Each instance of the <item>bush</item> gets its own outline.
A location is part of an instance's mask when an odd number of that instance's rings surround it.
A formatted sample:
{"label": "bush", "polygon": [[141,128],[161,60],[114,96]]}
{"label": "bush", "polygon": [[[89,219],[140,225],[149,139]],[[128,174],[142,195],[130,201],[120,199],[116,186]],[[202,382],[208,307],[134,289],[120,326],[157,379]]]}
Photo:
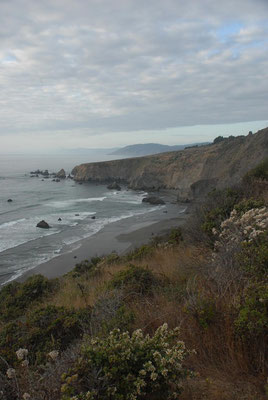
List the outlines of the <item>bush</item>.
{"label": "bush", "polygon": [[0,319],[4,321],[9,321],[13,319],[21,316],[26,310],[29,306],[33,307],[33,302],[37,302],[42,300],[46,296],[52,293],[56,286],[56,280],[49,280],[41,275],[35,275],[27,279],[24,283],[14,282],[4,286],[0,293],[0,302],[1,306],[0,313]]}
{"label": "bush", "polygon": [[168,237],[168,243],[173,244],[177,244],[183,241],[183,237],[182,233],[181,228],[176,228],[172,229]]}
{"label": "bush", "polygon": [[231,212],[233,209],[235,204],[239,201],[241,197],[241,193],[237,190],[228,188],[223,190],[214,190],[209,194],[206,202],[203,207],[204,217],[203,222],[201,227],[203,231],[207,233],[209,237],[213,240],[213,229],[219,229],[220,225],[225,219],[229,217]]}
{"label": "bush", "polygon": [[66,349],[69,344],[75,339],[79,338],[83,332],[83,325],[89,325],[89,310],[84,310],[79,312],[68,310],[63,307],[48,306],[46,307],[41,307],[32,312],[22,321],[16,321],[6,324],[0,332],[0,355],[8,362],[12,364],[16,361],[14,354],[18,347],[27,348],[31,354],[32,359],[29,361],[38,363],[46,361],[46,353],[54,349],[61,350]]}
{"label": "bush", "polygon": [[166,324],[158,328],[153,337],[148,335],[144,336],[141,330],[137,330],[131,335],[127,332],[121,333],[119,329],[114,329],[105,339],[96,337],[86,342],[82,348],[81,355],[76,364],[68,374],[64,376],[64,383],[62,387],[64,399],[73,399],[87,400],[91,399],[114,400],[132,400],[145,398],[146,395],[155,393],[169,398],[178,396],[181,391],[181,381],[190,373],[183,367],[182,363],[189,353],[185,348],[184,342],[178,341],[178,328],[169,331]]}
{"label": "bush", "polygon": [[247,242],[242,243],[242,249],[237,256],[237,260],[242,270],[249,274],[249,275],[255,279],[264,280],[268,275],[268,230],[259,235],[257,239],[253,241]]}
{"label": "bush", "polygon": [[216,309],[215,302],[211,299],[202,298],[198,295],[197,294],[196,301],[194,301],[188,302],[187,307],[186,305],[187,312],[191,314],[202,328],[207,329],[210,325],[216,321]]}
{"label": "bush", "polygon": [[266,205],[265,204],[263,200],[256,200],[252,198],[244,200],[243,200],[234,206],[234,208],[240,216],[244,213],[252,209],[259,208],[261,208]]}
{"label": "bush", "polygon": [[76,264],[75,268],[67,274],[68,276],[68,274],[74,278],[79,277],[82,275],[86,275],[87,277],[91,277],[95,275],[99,272],[98,264],[102,259],[99,257],[94,257],[89,261],[90,260],[85,260],[81,262]]}
{"label": "bush", "polygon": [[268,298],[268,294],[267,285],[260,283],[251,284],[247,289],[243,299],[242,298],[237,319],[235,321],[235,326],[238,333],[246,337],[254,336],[256,338],[260,335],[267,333],[268,327],[268,314],[267,310]]}
{"label": "bush", "polygon": [[142,245],[142,246],[130,252],[124,257],[126,261],[136,260],[140,260],[147,256],[150,256],[153,252],[155,248],[154,249],[154,245],[146,244],[147,245]]}
{"label": "bush", "polygon": [[141,294],[144,294],[150,292],[153,286],[156,282],[156,279],[151,271],[147,269],[130,264],[127,268],[115,274],[112,279],[109,283],[109,287],[115,289],[126,288],[130,291]]}
{"label": "bush", "polygon": [[92,310],[91,319],[91,334],[96,335],[102,334],[106,334],[116,327],[122,330],[126,330],[130,329],[131,324],[134,320],[134,314],[124,302],[124,296],[123,292],[117,289],[111,292],[107,292],[103,293],[99,297]]}
{"label": "bush", "polygon": [[253,178],[264,180],[268,180],[268,158],[266,158],[266,159],[251,170],[245,175],[244,180],[249,181],[247,180],[255,179]]}

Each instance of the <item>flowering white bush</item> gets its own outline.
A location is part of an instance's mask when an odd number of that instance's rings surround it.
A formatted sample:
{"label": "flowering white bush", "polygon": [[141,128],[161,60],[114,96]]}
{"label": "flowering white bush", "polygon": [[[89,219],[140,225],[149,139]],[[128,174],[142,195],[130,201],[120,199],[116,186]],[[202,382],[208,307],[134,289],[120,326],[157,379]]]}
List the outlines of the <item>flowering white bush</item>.
{"label": "flowering white bush", "polygon": [[122,333],[117,329],[113,330],[106,338],[94,338],[84,345],[81,358],[68,376],[64,377],[66,383],[62,387],[62,391],[65,395],[65,399],[79,400],[78,399],[88,400],[92,399],[115,400],[123,399],[128,400],[134,400],[142,398],[147,394],[156,392],[165,394],[167,398],[177,398],[181,390],[181,380],[191,373],[183,367],[182,362],[189,353],[185,347],[184,342],[178,340],[178,328],[169,331],[166,323],[165,324],[158,328],[153,336],[145,335],[141,330],[137,330],[131,335],[127,332]]}
{"label": "flowering white bush", "polygon": [[212,231],[217,239],[214,245],[214,250],[212,254],[212,267],[211,274],[221,290],[225,292],[226,287],[230,287],[233,282],[238,282],[243,279],[244,273],[247,269],[251,269],[252,262],[246,254],[239,260],[239,255],[248,248],[247,253],[250,253],[250,247],[252,247],[252,251],[254,252],[253,246],[261,242],[263,234],[268,231],[268,207],[259,207],[257,208],[252,208],[244,213],[238,212],[235,208],[231,213],[230,217],[221,223],[220,231],[213,229]]}
{"label": "flowering white bush", "polygon": [[229,242],[239,243],[243,241],[248,241],[250,242],[255,239],[259,235],[263,233],[268,227],[268,207],[263,207],[261,208],[253,208],[246,212],[241,215],[234,209],[231,213],[230,217],[221,223],[221,231],[219,234],[215,228],[212,231],[214,235],[218,235],[220,240],[215,243],[216,250],[221,245],[227,246]]}

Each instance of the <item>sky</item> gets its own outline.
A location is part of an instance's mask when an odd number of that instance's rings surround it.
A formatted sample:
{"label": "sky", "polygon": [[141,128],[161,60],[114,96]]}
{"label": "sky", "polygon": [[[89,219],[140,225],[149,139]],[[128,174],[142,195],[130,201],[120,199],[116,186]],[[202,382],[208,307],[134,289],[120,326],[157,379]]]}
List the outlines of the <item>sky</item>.
{"label": "sky", "polygon": [[224,136],[246,134],[250,130],[254,132],[268,125],[268,0],[226,0],[222,2],[210,0],[12,0],[0,0],[0,151],[37,151],[86,147],[91,148],[119,147],[130,144],[152,142],[170,145],[210,141],[220,134]]}

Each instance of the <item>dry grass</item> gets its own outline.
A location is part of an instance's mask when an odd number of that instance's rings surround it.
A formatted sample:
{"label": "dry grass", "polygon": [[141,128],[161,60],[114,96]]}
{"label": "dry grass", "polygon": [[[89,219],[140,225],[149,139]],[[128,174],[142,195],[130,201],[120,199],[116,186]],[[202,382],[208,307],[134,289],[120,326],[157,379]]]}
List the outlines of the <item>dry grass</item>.
{"label": "dry grass", "polygon": [[[166,321],[171,329],[179,325],[181,332],[181,338],[186,344],[189,349],[194,349],[198,352],[189,360],[189,364],[199,375],[196,379],[187,382],[185,391],[181,400],[264,400],[263,390],[265,379],[264,375],[254,376],[249,355],[249,350],[235,334],[232,314],[229,307],[237,301],[234,294],[230,291],[229,295],[222,298],[216,298],[213,284],[207,277],[207,261],[211,251],[207,248],[188,244],[181,244],[168,249],[156,248],[153,254],[138,261],[131,261],[132,264],[148,268],[158,278],[160,283],[154,287],[152,292],[145,295],[125,296],[125,300],[128,310],[134,312],[135,318],[130,330],[140,328],[149,334]],[[96,303],[107,291],[107,285],[114,275],[125,268],[128,263],[120,262],[110,265],[103,262],[99,273],[85,281],[84,277],[78,278],[67,277],[62,279],[60,290],[51,300],[52,304],[78,309],[88,306],[93,307]],[[216,312],[214,320],[206,326],[202,326],[195,311],[199,300],[203,296],[215,303]]]}

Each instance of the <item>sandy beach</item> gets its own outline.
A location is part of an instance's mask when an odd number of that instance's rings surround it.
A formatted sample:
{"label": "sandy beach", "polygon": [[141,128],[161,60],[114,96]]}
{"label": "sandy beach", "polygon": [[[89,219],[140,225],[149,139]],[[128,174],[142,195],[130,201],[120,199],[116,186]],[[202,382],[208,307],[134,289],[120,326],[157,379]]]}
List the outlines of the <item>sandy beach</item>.
{"label": "sandy beach", "polygon": [[53,278],[61,276],[65,274],[74,268],[76,264],[86,259],[90,260],[93,257],[107,255],[112,252],[116,252],[120,255],[151,241],[150,240],[155,236],[164,234],[174,227],[181,226],[185,221],[189,212],[187,207],[182,205],[174,204],[174,197],[167,193],[168,202],[165,209],[139,216],[124,219],[110,224],[94,235],[78,242],[75,249],[65,249],[65,252],[50,260],[41,264],[25,273],[16,280],[23,281],[30,276],[37,274],[41,274],[49,278]]}

